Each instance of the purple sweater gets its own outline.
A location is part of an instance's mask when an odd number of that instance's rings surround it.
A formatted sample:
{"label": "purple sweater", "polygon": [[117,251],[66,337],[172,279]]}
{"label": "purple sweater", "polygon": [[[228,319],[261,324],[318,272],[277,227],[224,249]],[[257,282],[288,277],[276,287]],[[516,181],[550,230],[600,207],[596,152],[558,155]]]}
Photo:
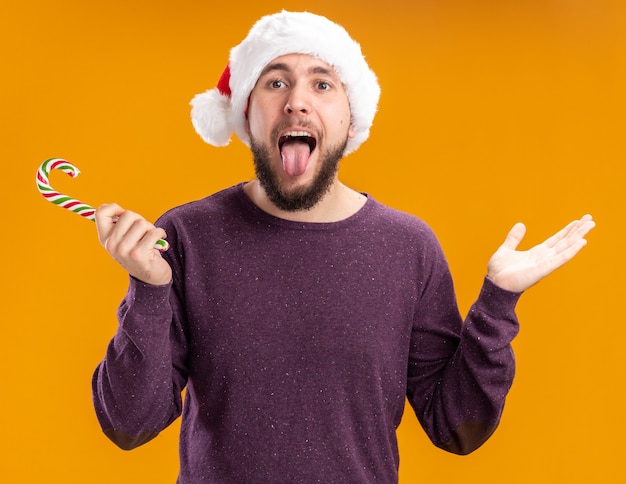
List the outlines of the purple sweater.
{"label": "purple sweater", "polygon": [[[348,219],[334,223],[298,223],[275,218],[255,207],[239,185],[167,212],[157,223],[167,231],[171,249],[164,255],[173,268],[173,283],[155,287],[131,279],[127,295],[118,309],[119,327],[92,379],[96,414],[107,437],[126,450],[148,442],[182,413],[179,483],[214,482],[397,482],[399,457],[395,433],[407,398],[432,442],[447,451],[464,454],[480,446],[496,428],[514,375],[514,359],[510,344],[519,329],[514,310],[519,294],[503,291],[487,279],[464,324],[458,311],[448,266],[433,232],[419,219],[384,206],[369,197],[363,208]],[[184,408],[180,394],[186,386]]]}

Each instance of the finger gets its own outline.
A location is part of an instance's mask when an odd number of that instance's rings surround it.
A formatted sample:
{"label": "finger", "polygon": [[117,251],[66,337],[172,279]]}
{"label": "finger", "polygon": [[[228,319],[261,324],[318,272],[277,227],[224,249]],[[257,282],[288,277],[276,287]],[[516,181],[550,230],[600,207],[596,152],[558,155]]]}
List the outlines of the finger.
{"label": "finger", "polygon": [[[159,252],[163,252],[163,242],[167,236],[165,230],[159,227],[155,227],[153,224],[137,214],[131,212],[124,214],[119,222],[120,228],[119,235],[116,229],[116,235],[120,239],[114,241],[116,254],[123,257],[128,256],[134,260],[142,259],[146,254],[150,254],[155,251]],[[113,250],[111,244],[108,246]]]}
{"label": "finger", "polygon": [[595,223],[591,217],[592,216],[585,216],[580,219],[572,222],[546,241],[546,245],[549,247],[559,248],[563,250],[572,245],[576,244],[579,240],[584,238],[595,226]]}
{"label": "finger", "polygon": [[576,226],[572,229],[570,233],[567,237],[571,240],[575,240],[583,238],[595,227],[595,222],[591,219],[581,219]]}
{"label": "finger", "polygon": [[135,219],[125,235],[124,243],[127,244],[130,249],[135,248],[140,252],[144,252],[150,249],[155,249],[156,241],[166,236],[165,231],[161,228],[155,227],[153,224],[142,218]]}
{"label": "finger", "polygon": [[565,239],[570,232],[576,225],[578,221],[572,221],[556,233],[544,241],[544,244],[548,247],[552,248],[556,246],[559,242]]}
{"label": "finger", "polygon": [[144,251],[149,251],[153,250],[159,252],[161,252],[158,247],[157,242],[159,239],[165,240],[167,237],[165,230],[159,227],[155,227],[154,225],[150,224],[151,228],[145,232],[142,238],[139,243],[139,248]]}
{"label": "finger", "polygon": [[552,248],[563,241],[567,243],[571,243],[587,234],[595,225],[595,224],[590,215],[584,215],[581,219],[572,221],[555,234],[544,241],[544,244],[548,247]]}
{"label": "finger", "polygon": [[97,208],[95,214],[95,221],[99,239],[102,245],[104,245],[112,230],[119,215],[124,212],[124,209],[120,206],[114,203],[110,204],[104,204]]}
{"label": "finger", "polygon": [[563,265],[572,259],[587,243],[586,239],[582,238],[560,249],[552,258],[552,271]]}
{"label": "finger", "polygon": [[512,228],[508,234],[502,246],[515,250],[523,238],[526,232],[526,226],[522,223],[516,223]]}
{"label": "finger", "polygon": [[115,222],[115,227],[110,233],[109,237],[106,241],[106,247],[109,252],[114,252],[120,255],[126,255],[141,241],[147,231],[151,230],[153,226],[138,214],[131,211],[126,210],[119,215]]}

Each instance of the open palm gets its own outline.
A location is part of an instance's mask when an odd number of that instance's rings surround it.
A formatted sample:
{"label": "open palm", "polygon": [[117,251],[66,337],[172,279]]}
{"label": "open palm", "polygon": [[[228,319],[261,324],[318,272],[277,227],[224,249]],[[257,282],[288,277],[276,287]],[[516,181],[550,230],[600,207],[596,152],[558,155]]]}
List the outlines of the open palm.
{"label": "open palm", "polygon": [[518,251],[517,247],[525,235],[526,229],[523,223],[518,223],[511,229],[504,242],[493,255],[488,264],[488,277],[496,284],[504,289],[516,292],[522,292],[573,258],[586,244],[585,235],[596,225],[589,214],[572,222],[542,243],[526,251]]}

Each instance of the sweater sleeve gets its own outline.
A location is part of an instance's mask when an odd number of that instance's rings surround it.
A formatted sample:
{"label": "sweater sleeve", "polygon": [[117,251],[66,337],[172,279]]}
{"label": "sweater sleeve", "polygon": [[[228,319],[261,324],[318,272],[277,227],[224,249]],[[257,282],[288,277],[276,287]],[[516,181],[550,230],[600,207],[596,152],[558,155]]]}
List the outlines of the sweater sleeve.
{"label": "sweater sleeve", "polygon": [[109,345],[105,356],[93,375],[92,390],[96,414],[104,433],[120,448],[129,450],[148,442],[180,415],[182,404],[181,393],[186,383],[186,372],[184,364],[186,351],[186,342],[174,310],[176,298],[171,284],[162,286],[151,286],[131,277],[128,291],[118,310],[119,327]]}
{"label": "sweater sleeve", "polygon": [[464,322],[459,315],[451,277],[443,255],[439,254],[434,259],[439,268],[432,270],[417,307],[409,358],[407,396],[422,426],[434,444],[447,451],[459,454],[468,454],[483,444],[495,430],[499,423],[507,394],[511,386],[515,371],[515,362],[511,344],[519,329],[514,309],[520,295],[500,288],[485,278],[479,297],[472,306]]}

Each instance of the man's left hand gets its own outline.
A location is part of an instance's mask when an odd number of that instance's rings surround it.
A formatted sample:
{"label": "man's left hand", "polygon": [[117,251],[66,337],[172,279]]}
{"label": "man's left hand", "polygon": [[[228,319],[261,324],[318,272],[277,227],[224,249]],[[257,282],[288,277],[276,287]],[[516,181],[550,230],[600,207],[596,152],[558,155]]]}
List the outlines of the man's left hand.
{"label": "man's left hand", "polygon": [[516,250],[526,231],[524,224],[518,223],[511,229],[504,242],[493,255],[488,264],[488,276],[490,280],[503,289],[515,292],[522,292],[573,258],[587,243],[585,237],[589,231],[595,227],[595,223],[590,215],[585,215],[581,219],[573,221],[557,233],[538,245],[526,251],[520,251]]}

